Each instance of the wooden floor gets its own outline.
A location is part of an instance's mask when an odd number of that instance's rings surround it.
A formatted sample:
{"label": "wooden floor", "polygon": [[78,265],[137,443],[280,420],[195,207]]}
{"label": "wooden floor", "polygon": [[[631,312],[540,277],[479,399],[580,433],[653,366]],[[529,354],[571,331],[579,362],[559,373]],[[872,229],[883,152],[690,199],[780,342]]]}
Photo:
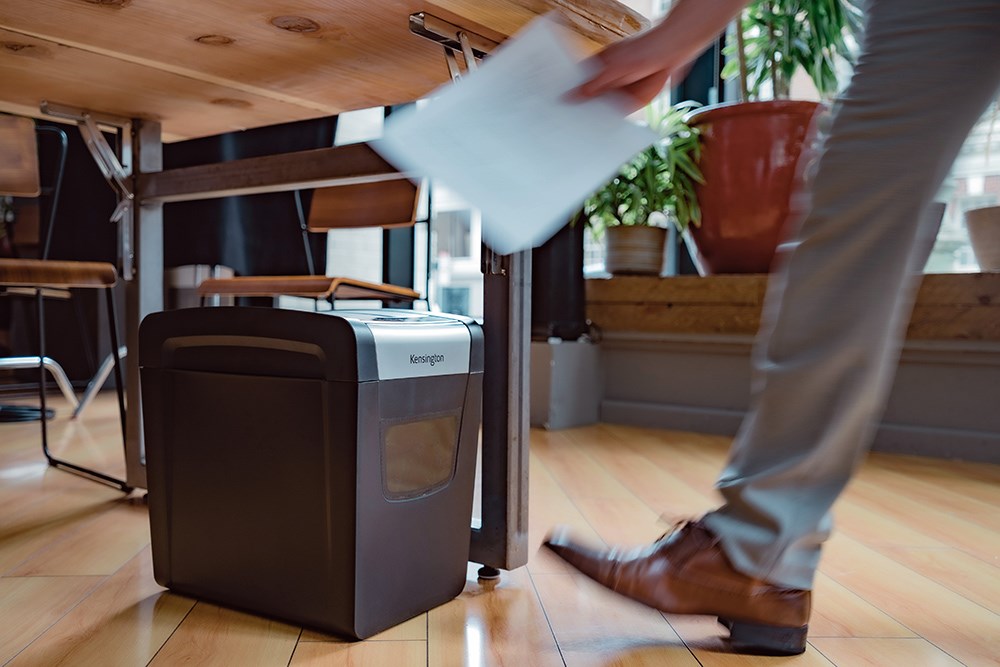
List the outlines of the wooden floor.
{"label": "wooden floor", "polygon": [[[712,485],[729,443],[723,438],[605,425],[558,432],[532,432],[531,507],[532,558],[527,568],[504,574],[497,589],[483,590],[471,569],[466,591],[456,600],[363,643],[351,643],[167,593],[152,580],[146,507],[142,501],[43,465],[35,424],[0,424],[0,663],[20,666],[327,665],[409,666],[492,665],[821,665],[860,666],[999,665],[1000,649],[1000,467],[873,455],[836,509],[839,530],[827,548],[817,582],[809,648],[804,655],[790,659],[756,658],[727,654],[720,629],[710,618],[664,616],[608,594],[535,549],[551,525],[567,522],[589,537],[616,543],[640,543],[656,538],[675,517],[695,516],[712,506]],[[52,424],[52,448],[89,463],[117,467],[120,443],[113,401],[103,396],[80,421],[68,421],[65,408]]]}

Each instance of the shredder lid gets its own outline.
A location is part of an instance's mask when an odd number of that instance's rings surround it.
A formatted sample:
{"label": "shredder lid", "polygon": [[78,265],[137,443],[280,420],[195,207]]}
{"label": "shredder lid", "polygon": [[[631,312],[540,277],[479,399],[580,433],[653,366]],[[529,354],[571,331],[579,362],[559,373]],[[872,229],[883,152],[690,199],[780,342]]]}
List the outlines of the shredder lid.
{"label": "shredder lid", "polygon": [[312,377],[335,381],[366,381],[447,375],[483,371],[482,331],[473,319],[397,309],[365,310],[340,310],[322,313],[265,308],[221,307],[184,309],[151,314],[143,320],[140,330],[140,363],[142,367],[288,377]]}

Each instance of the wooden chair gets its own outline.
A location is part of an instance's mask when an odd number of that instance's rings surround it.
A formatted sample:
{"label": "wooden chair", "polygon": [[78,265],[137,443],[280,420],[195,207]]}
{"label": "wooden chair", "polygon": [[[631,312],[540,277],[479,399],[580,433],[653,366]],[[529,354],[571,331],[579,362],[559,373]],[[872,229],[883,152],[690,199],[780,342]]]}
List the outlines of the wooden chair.
{"label": "wooden chair", "polygon": [[[56,458],[51,453],[48,446],[47,435],[45,330],[43,305],[45,294],[52,290],[67,290],[73,288],[103,289],[106,296],[112,350],[118,350],[117,320],[114,306],[113,289],[118,277],[115,267],[111,264],[98,262],[54,261],[47,259],[48,242],[42,244],[42,259],[0,259],[0,293],[14,293],[28,291],[34,295],[37,307],[38,357],[22,357],[38,367],[41,435],[43,452],[49,464],[119,488],[127,492],[131,490],[125,482],[101,472]],[[23,197],[40,196],[41,190],[37,158],[37,137],[34,122],[30,119],[0,115],[0,193]],[[115,369],[123,448],[125,444],[125,409],[121,366],[116,362]],[[51,231],[59,190],[58,183],[54,189],[49,225]]]}
{"label": "wooden chair", "polygon": [[[324,232],[334,229],[372,227],[392,228],[414,225],[421,188],[407,180],[401,179],[381,182],[357,184],[318,189],[314,191],[308,222],[300,216],[300,224],[304,235],[310,232]],[[230,278],[208,278],[199,285],[199,293],[203,303],[210,296],[261,297],[297,296],[323,300],[379,300],[385,302],[411,302],[420,298],[420,294],[412,289],[383,283],[375,283],[351,278],[319,275],[299,275],[295,276],[242,276]]]}

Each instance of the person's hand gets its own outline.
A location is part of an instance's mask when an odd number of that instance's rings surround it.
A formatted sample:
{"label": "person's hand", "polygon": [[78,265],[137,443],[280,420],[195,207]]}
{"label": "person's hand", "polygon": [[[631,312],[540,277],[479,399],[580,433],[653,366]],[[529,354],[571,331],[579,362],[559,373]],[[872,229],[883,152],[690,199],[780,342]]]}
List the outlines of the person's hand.
{"label": "person's hand", "polygon": [[724,29],[726,25],[746,4],[747,0],[676,0],[670,12],[659,24],[644,32],[614,43],[589,60],[596,70],[589,80],[570,93],[570,98],[582,100],[609,95],[625,103],[632,111],[648,104],[662,89],[671,76],[683,76],[689,63]]}
{"label": "person's hand", "polygon": [[654,29],[633,37],[612,44],[590,59],[589,63],[596,71],[589,80],[571,92],[570,98],[580,100],[609,95],[620,99],[630,112],[645,106],[658,95],[673,74],[682,74],[686,67],[686,62],[678,62],[672,53],[664,50]]}

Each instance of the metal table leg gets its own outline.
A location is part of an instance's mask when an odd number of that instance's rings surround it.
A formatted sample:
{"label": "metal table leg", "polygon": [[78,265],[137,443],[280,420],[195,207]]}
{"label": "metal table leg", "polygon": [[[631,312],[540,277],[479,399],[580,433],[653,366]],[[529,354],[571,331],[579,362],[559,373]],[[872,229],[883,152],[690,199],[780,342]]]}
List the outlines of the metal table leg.
{"label": "metal table leg", "polygon": [[[528,547],[529,383],[531,252],[527,251],[508,256],[500,256],[483,247],[485,364],[483,393],[482,458],[481,472],[482,522],[472,533],[470,560],[482,564],[481,579],[496,579],[501,569],[510,570],[526,564]],[[477,69],[477,59],[484,57],[498,44],[424,12],[410,16],[410,31],[441,44],[453,82],[462,79],[460,60],[468,73]]]}

